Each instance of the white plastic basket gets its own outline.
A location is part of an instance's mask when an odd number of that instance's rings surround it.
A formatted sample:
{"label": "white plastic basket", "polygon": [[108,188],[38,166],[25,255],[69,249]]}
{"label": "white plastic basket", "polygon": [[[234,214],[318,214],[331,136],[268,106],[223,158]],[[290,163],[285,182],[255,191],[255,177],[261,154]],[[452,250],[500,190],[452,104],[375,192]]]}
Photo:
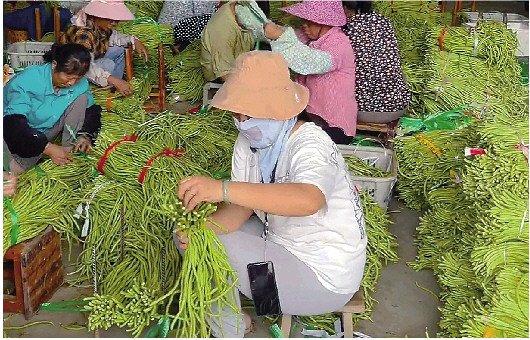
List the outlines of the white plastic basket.
{"label": "white plastic basket", "polygon": [[391,176],[379,178],[362,176],[358,176],[351,173],[352,180],[357,187],[367,191],[372,198],[385,210],[387,209],[392,193],[395,184],[397,180],[397,161],[395,151],[393,150],[380,147],[361,146],[345,145],[338,145],[339,150],[343,156],[354,155],[360,159],[386,172],[390,172]]}
{"label": "white plastic basket", "polygon": [[16,70],[17,69],[24,68],[28,66],[42,64],[44,63],[43,55],[49,50],[50,50],[53,43],[43,42],[38,42],[24,41],[22,42],[18,42],[8,45],[6,52],[7,52],[9,63],[12,68]]}

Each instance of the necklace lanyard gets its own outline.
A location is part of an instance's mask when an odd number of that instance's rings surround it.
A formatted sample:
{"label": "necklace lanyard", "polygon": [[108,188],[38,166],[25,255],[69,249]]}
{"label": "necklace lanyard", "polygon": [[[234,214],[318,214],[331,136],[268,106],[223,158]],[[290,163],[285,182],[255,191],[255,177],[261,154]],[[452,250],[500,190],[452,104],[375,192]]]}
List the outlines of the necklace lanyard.
{"label": "necklace lanyard", "polygon": [[[269,224],[268,217],[269,213],[265,212],[264,211],[265,217],[264,229],[262,237],[264,238],[265,245],[264,246],[264,252],[263,259],[265,262],[266,258],[267,240],[267,239],[269,232]],[[271,182],[269,183],[275,183],[275,178],[278,161],[277,161],[272,172],[271,177]],[[264,183],[263,180],[262,178],[262,183]]]}

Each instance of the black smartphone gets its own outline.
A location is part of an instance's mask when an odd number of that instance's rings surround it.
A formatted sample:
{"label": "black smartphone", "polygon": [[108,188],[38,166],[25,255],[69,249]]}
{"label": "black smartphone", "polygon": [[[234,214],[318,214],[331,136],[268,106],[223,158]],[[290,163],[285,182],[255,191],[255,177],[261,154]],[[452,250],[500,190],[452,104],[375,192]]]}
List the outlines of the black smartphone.
{"label": "black smartphone", "polygon": [[268,261],[264,262],[251,263],[247,265],[247,269],[249,277],[251,292],[254,303],[256,313],[258,316],[273,315],[281,315],[281,310],[277,287],[275,278],[273,262]]}

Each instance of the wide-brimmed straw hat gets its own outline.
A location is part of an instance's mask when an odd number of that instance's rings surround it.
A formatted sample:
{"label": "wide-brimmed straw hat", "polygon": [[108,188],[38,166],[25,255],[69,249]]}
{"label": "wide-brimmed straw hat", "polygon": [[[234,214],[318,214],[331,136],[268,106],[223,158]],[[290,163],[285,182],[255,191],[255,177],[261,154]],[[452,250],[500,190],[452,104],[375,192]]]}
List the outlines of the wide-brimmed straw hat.
{"label": "wide-brimmed straw hat", "polygon": [[309,100],[309,89],[291,80],[287,63],[283,56],[277,53],[266,51],[252,51],[240,55],[236,60],[235,65],[228,78],[212,99],[211,105],[220,109],[242,114],[255,118],[282,120],[287,120],[297,115],[305,109]]}
{"label": "wide-brimmed straw hat", "polygon": [[132,12],[127,8],[122,0],[93,0],[82,9],[85,12],[83,13],[97,17],[120,21],[133,20],[134,16]]}
{"label": "wide-brimmed straw hat", "polygon": [[323,25],[339,27],[347,24],[347,18],[342,5],[342,1],[303,0],[305,1],[287,7],[281,8],[281,10],[297,17]]}

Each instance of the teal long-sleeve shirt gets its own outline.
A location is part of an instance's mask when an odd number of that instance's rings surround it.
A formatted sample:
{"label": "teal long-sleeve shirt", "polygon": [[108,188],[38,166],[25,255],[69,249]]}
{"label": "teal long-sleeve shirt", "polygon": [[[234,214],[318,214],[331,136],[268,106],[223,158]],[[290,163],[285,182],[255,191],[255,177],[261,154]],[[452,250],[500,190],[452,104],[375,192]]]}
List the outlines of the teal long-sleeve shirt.
{"label": "teal long-sleeve shirt", "polygon": [[44,63],[46,64],[32,66],[28,67],[20,73],[14,76],[4,87],[3,100],[4,107],[3,112],[3,116],[17,114],[26,116],[30,126],[41,132],[48,130],[58,121],[68,106],[81,95],[84,94],[88,97],[88,107],[94,104],[94,100],[89,88],[89,84],[86,78],[82,78],[73,86],[66,88],[61,88],[55,93],[52,82],[52,74],[51,63]]}

